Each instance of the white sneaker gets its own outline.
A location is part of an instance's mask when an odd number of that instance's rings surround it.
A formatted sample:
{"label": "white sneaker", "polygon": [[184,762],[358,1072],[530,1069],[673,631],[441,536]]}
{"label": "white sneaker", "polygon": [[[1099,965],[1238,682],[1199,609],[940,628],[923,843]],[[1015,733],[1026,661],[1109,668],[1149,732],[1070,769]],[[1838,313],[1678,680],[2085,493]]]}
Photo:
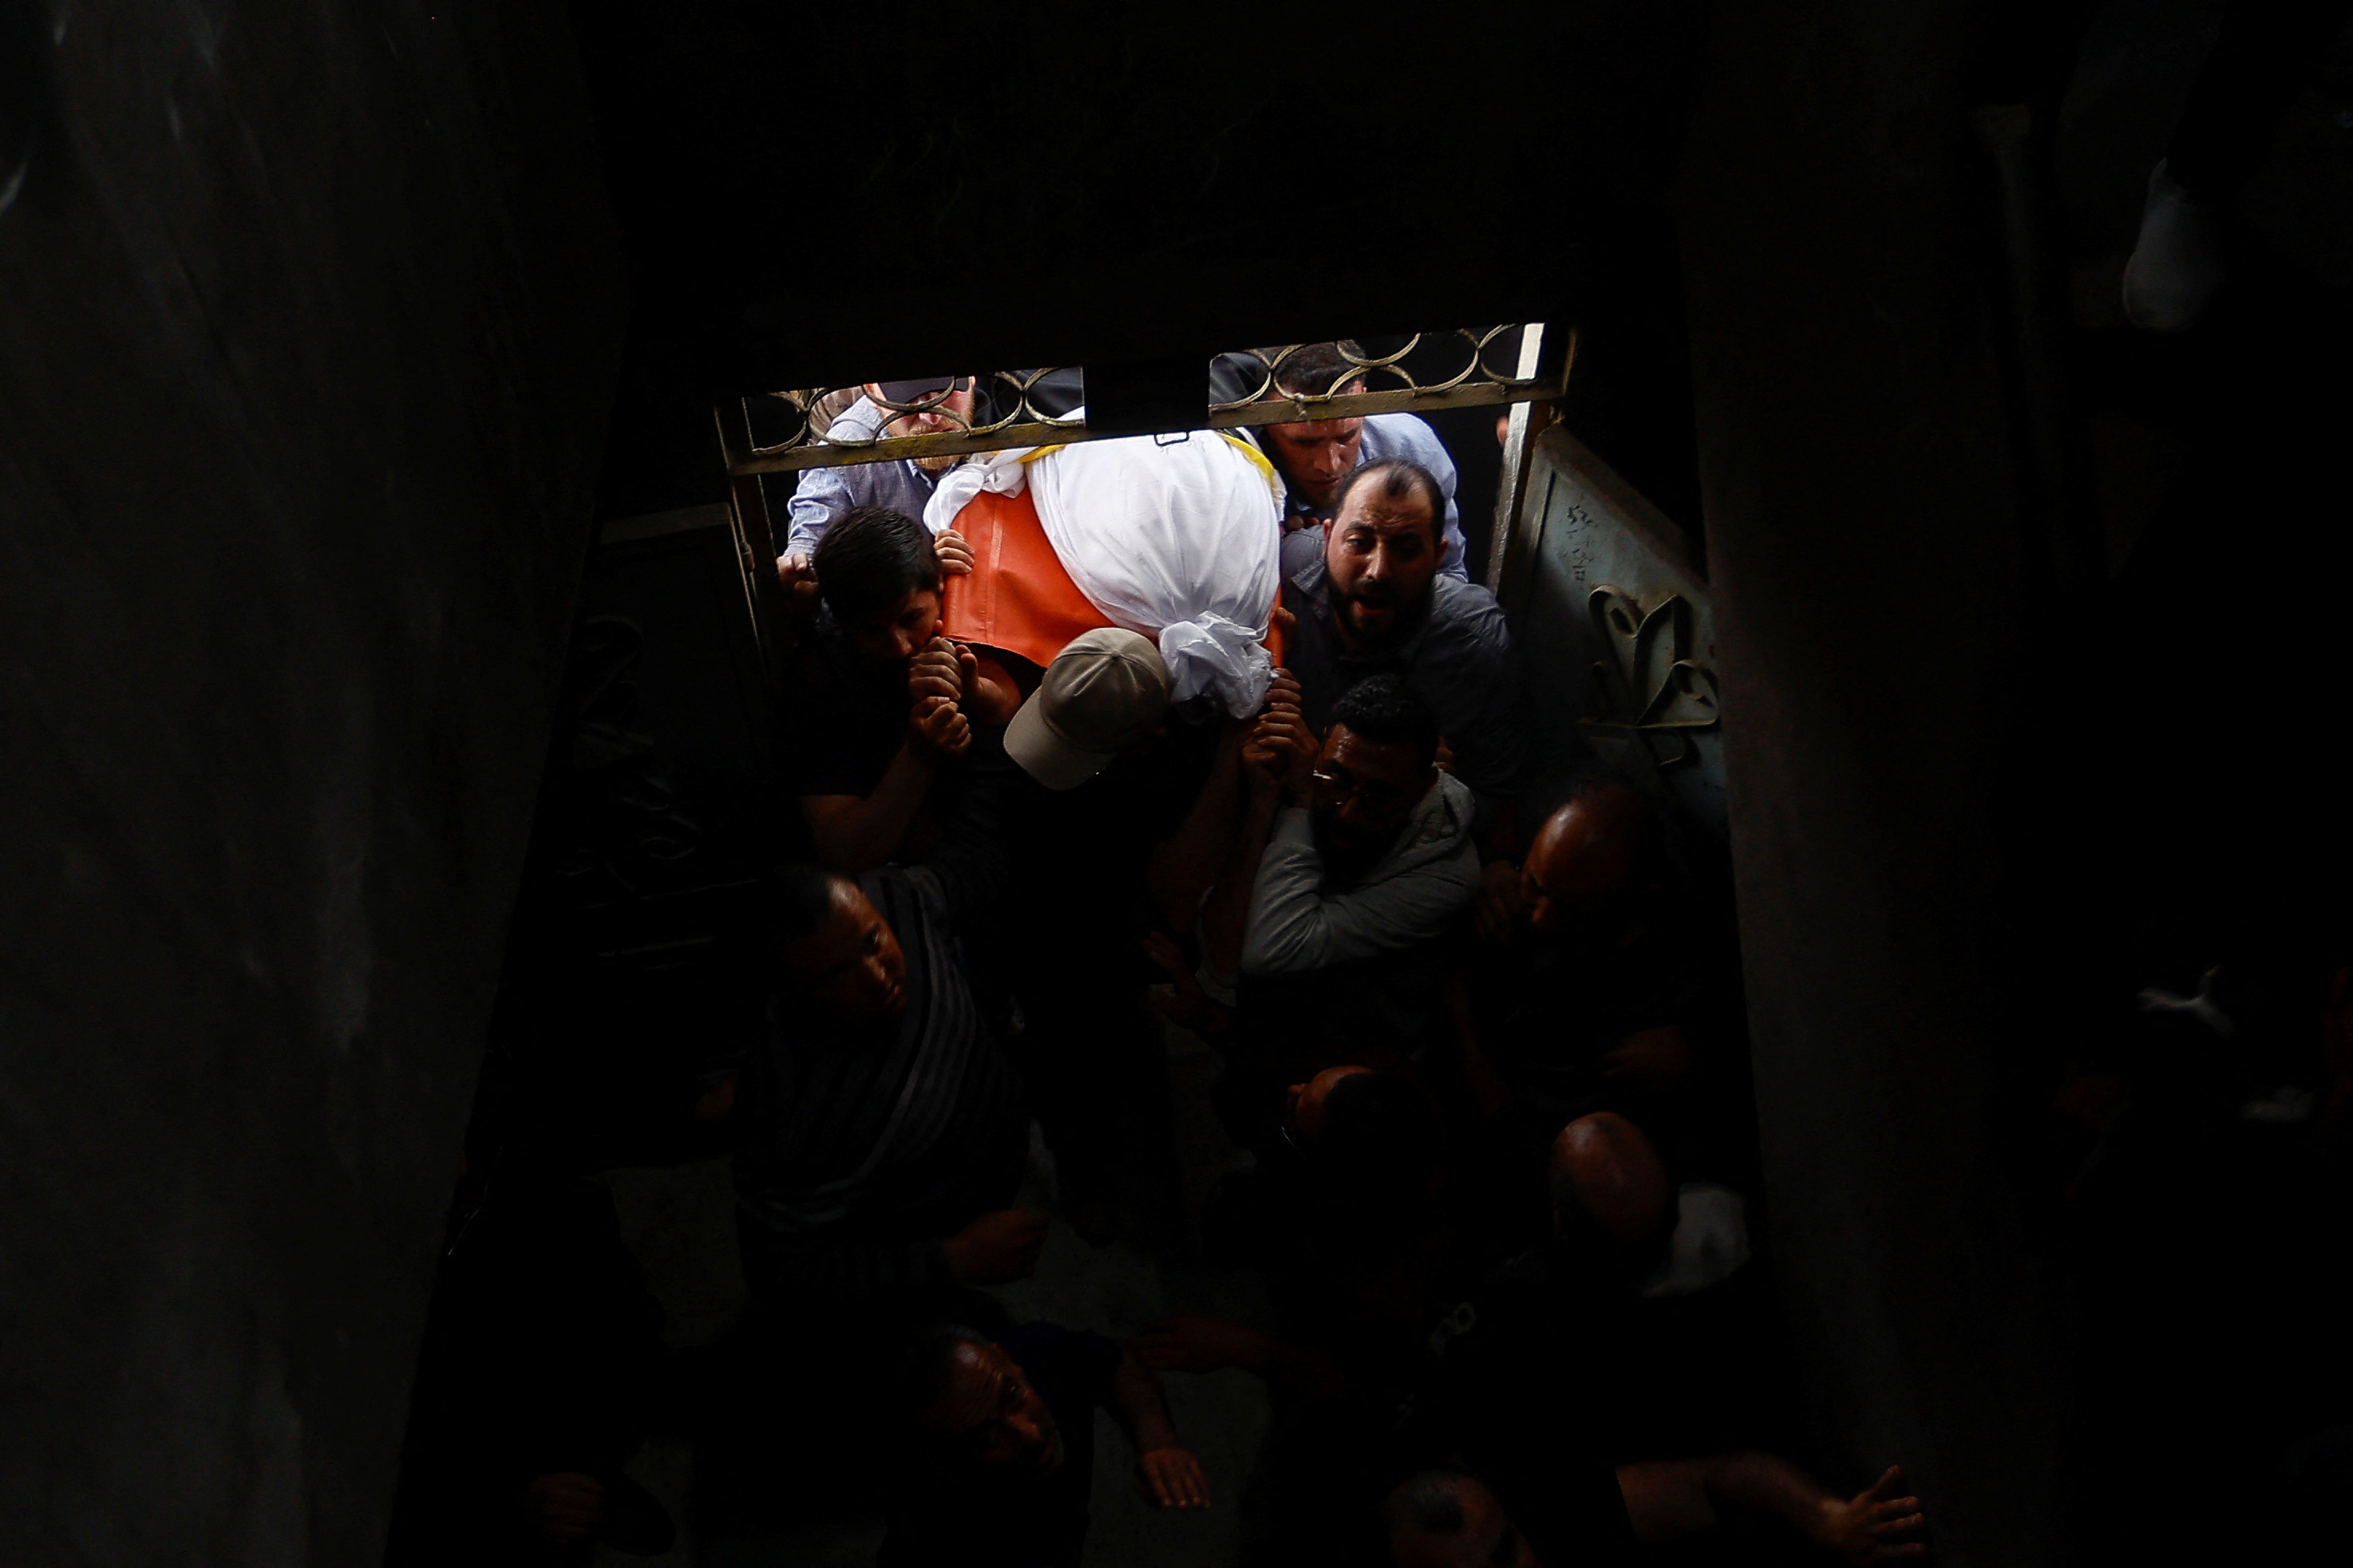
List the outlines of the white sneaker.
{"label": "white sneaker", "polygon": [[2137,242],[2123,273],[2122,307],[2128,321],[2145,330],[2169,333],[2186,331],[2201,315],[2225,280],[2211,215],[2195,203],[2170,174],[2167,161],[2160,160],[2151,172]]}

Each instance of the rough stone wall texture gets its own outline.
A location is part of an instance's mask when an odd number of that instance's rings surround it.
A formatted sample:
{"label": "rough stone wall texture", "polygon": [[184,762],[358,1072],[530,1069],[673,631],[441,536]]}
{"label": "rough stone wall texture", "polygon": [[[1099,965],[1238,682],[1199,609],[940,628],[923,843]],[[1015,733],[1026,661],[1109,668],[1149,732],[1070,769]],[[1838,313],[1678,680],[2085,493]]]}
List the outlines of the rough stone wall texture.
{"label": "rough stone wall texture", "polygon": [[6,1563],[357,1564],[379,1560],[412,1359],[543,749],[620,335],[621,268],[562,12],[541,3],[485,8],[343,0],[315,6],[0,0],[0,1539]]}
{"label": "rough stone wall texture", "polygon": [[1999,353],[1998,244],[1968,114],[1967,5],[1810,3],[1723,8],[1679,196],[1692,325],[1700,454],[1717,612],[1736,862],[1773,1235],[1827,1466],[1855,1486],[1900,1459],[1935,1510],[1942,1562],[2021,1568],[2055,1560],[2053,1462],[2060,1394],[2030,1215],[2020,1198],[2021,1113],[2008,1070],[2031,1016],[2031,976],[2015,948],[2021,852],[2003,814],[2015,801],[2028,644],[2021,586],[2029,579]]}

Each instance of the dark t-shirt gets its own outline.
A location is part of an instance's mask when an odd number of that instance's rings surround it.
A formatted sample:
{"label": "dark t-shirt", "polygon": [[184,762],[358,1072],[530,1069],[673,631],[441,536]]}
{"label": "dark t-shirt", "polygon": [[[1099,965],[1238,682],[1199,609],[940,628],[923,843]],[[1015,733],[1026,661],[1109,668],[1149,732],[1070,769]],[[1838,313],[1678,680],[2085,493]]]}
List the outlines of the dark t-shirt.
{"label": "dark t-shirt", "polygon": [[1425,1372],[1408,1407],[1403,1436],[1415,1462],[1461,1465],[1488,1482],[1514,1522],[1546,1563],[1609,1565],[1634,1561],[1635,1544],[1609,1450],[1613,1409],[1625,1378],[1620,1340],[1627,1302],[1580,1279],[1565,1248],[1546,1245],[1498,1269],[1432,1331]]}
{"label": "dark t-shirt", "polygon": [[1018,1364],[1053,1416],[1063,1445],[1063,1459],[1051,1477],[1026,1485],[957,1488],[923,1496],[895,1511],[880,1561],[884,1568],[927,1568],[970,1564],[976,1568],[1073,1568],[1080,1562],[1089,1521],[1095,1410],[1110,1405],[1122,1353],[1117,1344],[1102,1335],[1035,1321],[999,1334],[999,1346]]}
{"label": "dark t-shirt", "polygon": [[[1714,1178],[1746,1185],[1753,1167],[1745,1025],[1736,955],[1718,922],[1694,917],[1611,948],[1523,937],[1507,950],[1466,943],[1468,990],[1480,1044],[1514,1096],[1508,1121],[1532,1159],[1567,1121],[1602,1110],[1624,1113],[1649,1135],[1679,1179]],[[1662,1098],[1648,1097],[1605,1075],[1607,1052],[1629,1034],[1668,1025],[1682,1028],[1701,1075],[1694,1089]]]}
{"label": "dark t-shirt", "polygon": [[794,726],[792,774],[797,795],[866,796],[878,784],[905,737],[911,704],[904,668],[878,664],[859,655],[837,626],[821,622],[803,654],[799,668],[799,704]]}

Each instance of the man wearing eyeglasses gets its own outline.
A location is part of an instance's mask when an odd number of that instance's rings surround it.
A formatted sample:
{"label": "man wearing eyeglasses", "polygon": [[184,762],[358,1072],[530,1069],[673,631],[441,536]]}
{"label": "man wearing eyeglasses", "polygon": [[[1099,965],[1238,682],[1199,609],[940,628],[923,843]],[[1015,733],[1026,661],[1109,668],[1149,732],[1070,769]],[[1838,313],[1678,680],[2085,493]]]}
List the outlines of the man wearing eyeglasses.
{"label": "man wearing eyeglasses", "polygon": [[1289,1018],[1277,1032],[1308,1029],[1336,1038],[1410,1048],[1433,1018],[1440,977],[1437,941],[1470,910],[1479,882],[1479,856],[1472,837],[1472,796],[1467,785],[1435,765],[1439,739],[1437,720],[1394,672],[1363,679],[1331,706],[1329,731],[1317,742],[1283,682],[1242,752],[1250,798],[1231,859],[1211,899],[1204,924],[1213,966],[1253,987],[1242,1005]]}

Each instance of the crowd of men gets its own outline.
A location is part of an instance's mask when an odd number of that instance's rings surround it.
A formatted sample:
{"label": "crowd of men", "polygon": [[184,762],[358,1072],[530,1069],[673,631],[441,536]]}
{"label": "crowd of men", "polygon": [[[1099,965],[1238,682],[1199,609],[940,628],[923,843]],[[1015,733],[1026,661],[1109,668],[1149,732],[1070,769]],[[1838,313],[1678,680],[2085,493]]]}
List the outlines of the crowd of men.
{"label": "crowd of men", "polygon": [[[1289,493],[1282,528],[1281,667],[1255,715],[1172,702],[1154,639],[1115,627],[1086,631],[1045,667],[943,635],[943,595],[975,563],[962,538],[919,521],[949,458],[811,469],[776,532],[798,647],[788,755],[809,858],[774,873],[763,891],[768,996],[736,1077],[706,1102],[731,1139],[750,1308],[726,1374],[800,1437],[786,1486],[851,1470],[887,1477],[886,1563],[1068,1565],[1083,1551],[1098,1406],[1125,1433],[1145,1498],[1167,1510],[1220,1507],[1169,1414],[1159,1376],[1240,1366],[1265,1378],[1273,1402],[1274,1550],[1288,1561],[1434,1565],[1627,1563],[1667,1542],[1729,1536],[1866,1563],[1924,1554],[1922,1511],[1894,1468],[1857,1494],[1829,1492],[1788,1460],[1747,1215],[1755,1187],[1736,973],[1720,893],[1663,801],[1589,762],[1551,777],[1534,761],[1511,632],[1493,595],[1467,578],[1452,462],[1421,420],[1394,414],[1265,426],[1254,437]],[[1018,1200],[1034,1173],[1033,1121],[1053,1158],[1059,1209],[1086,1246],[1115,1234],[1121,1142],[1155,1101],[1143,1091],[1168,1026],[1193,1031],[1219,1054],[1216,1110],[1251,1165],[1220,1183],[1198,1221],[1211,1257],[1263,1271],[1276,1309],[1268,1329],[1184,1310],[1119,1342],[1086,1326],[1014,1321],[991,1291],[1038,1267],[1050,1215]],[[526,1465],[530,1520],[546,1543],[626,1542],[645,1500],[604,1467]],[[919,433],[970,416],[968,384],[875,385],[837,416],[857,435]],[[1347,390],[1348,358],[1320,344],[1284,362],[1282,392]]]}

